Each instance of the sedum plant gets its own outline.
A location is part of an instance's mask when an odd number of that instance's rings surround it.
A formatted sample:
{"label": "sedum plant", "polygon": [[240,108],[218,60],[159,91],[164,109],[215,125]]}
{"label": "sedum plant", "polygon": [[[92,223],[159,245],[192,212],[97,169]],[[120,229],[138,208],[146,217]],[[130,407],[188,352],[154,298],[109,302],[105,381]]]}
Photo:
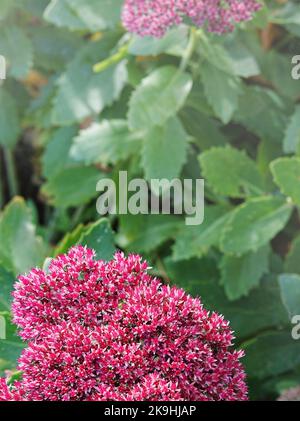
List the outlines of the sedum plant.
{"label": "sedum plant", "polygon": [[137,255],[131,255],[126,259],[122,253],[116,253],[112,261],[94,260],[94,251],[85,247],[78,246],[71,249],[68,254],[59,256],[50,263],[47,272],[35,268],[28,275],[20,276],[15,288],[13,306],[14,321],[20,329],[20,336],[28,343],[19,360],[18,368],[22,373],[22,379],[8,387],[3,379],[0,388],[0,400],[45,400],[56,401],[85,400],[89,401],[158,400],[194,400],[198,401],[233,400],[244,400],[248,397],[244,371],[239,361],[243,353],[231,350],[233,337],[227,321],[220,315],[206,311],[198,298],[193,298],[181,289],[164,284],[147,274],[148,264]]}
{"label": "sedum plant", "polygon": [[[34,357],[41,360],[40,380],[49,373],[43,365],[43,359],[50,361],[53,355],[35,335],[51,334],[53,354],[57,350],[69,316],[63,321],[46,300],[39,301],[37,291],[31,296],[37,307],[32,309],[30,302],[14,311],[23,341],[18,336],[11,312],[13,283],[20,274],[26,274],[30,288],[43,277],[47,278],[48,259],[66,254],[71,247],[81,245],[95,250],[97,259],[110,262],[116,250],[143,255],[151,267],[147,276],[159,277],[171,288],[158,287],[169,294],[181,287],[193,297],[201,297],[204,308],[186,294],[184,299],[199,308],[200,320],[211,320],[204,309],[222,314],[235,333],[237,348],[245,351],[244,363],[250,399],[276,399],[285,385],[292,387],[300,384],[300,342],[298,338],[297,317],[300,313],[299,216],[300,197],[299,180],[300,85],[297,70],[300,30],[299,1],[207,1],[208,7],[203,11],[203,2],[181,1],[144,1],[102,0],[2,0],[0,10],[0,55],[6,58],[8,76],[0,85],[0,324],[6,327],[6,339],[0,338],[0,371],[2,378],[1,391],[5,399],[28,399],[33,385],[25,368],[33,364]],[[191,227],[185,225],[185,215],[109,215],[102,220],[96,212],[97,182],[104,177],[117,181],[119,171],[127,171],[129,179],[205,179],[205,216],[203,225]],[[173,379],[145,369],[145,378],[135,396],[146,398],[150,386],[158,399]],[[90,331],[89,327],[79,323],[69,333],[67,354],[74,358],[90,358],[91,336],[87,336],[87,350],[81,349],[79,357],[72,354],[77,333]],[[222,398],[245,398],[242,386],[237,393],[235,381],[243,383],[243,371],[231,369],[232,390]],[[88,374],[77,392],[67,389],[62,393],[65,398],[86,398],[94,393],[86,393]],[[186,398],[192,393],[189,382],[180,387],[172,382],[172,396]],[[56,321],[48,334],[49,324],[35,323],[46,307]],[[108,388],[96,393],[119,393],[128,398],[133,388],[121,392],[115,377]],[[221,396],[214,387],[196,392],[214,399]],[[23,377],[15,382],[17,361],[21,354]],[[224,326],[229,338],[220,338],[224,351],[231,342],[231,330]],[[57,378],[63,364],[50,366]],[[237,364],[238,354],[228,350],[228,358],[233,355],[233,367]],[[26,289],[20,280],[20,292],[27,301]],[[218,376],[223,376],[222,365],[218,359]],[[76,316],[75,306],[67,309]],[[47,398],[52,395],[50,381]]]}

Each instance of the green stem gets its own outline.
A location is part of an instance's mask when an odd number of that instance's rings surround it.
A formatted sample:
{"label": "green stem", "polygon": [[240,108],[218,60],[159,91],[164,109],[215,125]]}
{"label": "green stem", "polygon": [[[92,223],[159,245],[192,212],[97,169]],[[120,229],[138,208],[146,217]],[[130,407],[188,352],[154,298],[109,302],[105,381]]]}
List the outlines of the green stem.
{"label": "green stem", "polygon": [[180,71],[185,71],[194,52],[196,46],[196,42],[199,34],[197,29],[191,26],[190,30],[190,34],[189,41],[181,62],[180,65]]}
{"label": "green stem", "polygon": [[120,62],[129,55],[129,48],[130,42],[128,42],[128,43],[119,48],[119,49],[115,54],[104,60],[98,63],[97,63],[93,66],[93,70],[95,73],[99,73]]}
{"label": "green stem", "polygon": [[12,197],[18,195],[18,182],[16,172],[15,163],[13,153],[13,151],[8,148],[4,147],[4,158],[6,169],[8,181],[8,185],[11,198]]}

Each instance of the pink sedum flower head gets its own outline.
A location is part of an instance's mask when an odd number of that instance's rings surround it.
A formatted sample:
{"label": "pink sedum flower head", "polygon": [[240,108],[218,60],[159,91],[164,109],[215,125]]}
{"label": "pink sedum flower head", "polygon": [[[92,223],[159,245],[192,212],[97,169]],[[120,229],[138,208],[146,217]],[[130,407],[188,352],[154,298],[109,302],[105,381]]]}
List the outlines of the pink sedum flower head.
{"label": "pink sedum flower head", "polygon": [[247,400],[247,392],[244,371],[239,360],[244,353],[232,350],[233,335],[228,324],[221,315],[206,311],[198,298],[193,298],[181,289],[164,284],[147,274],[148,264],[137,255],[126,257],[121,253],[116,253],[113,260],[109,262],[95,260],[93,251],[78,245],[67,253],[53,260],[47,273],[34,268],[28,275],[20,277],[15,289],[13,306],[14,320],[20,329],[20,335],[28,343],[20,358],[18,367],[23,373],[22,380],[9,387],[3,378],[0,383],[0,400],[35,400],[66,401],[73,400],[100,401],[115,400],[119,401],[184,400],[212,401],[219,400]]}
{"label": "pink sedum flower head", "polygon": [[250,20],[254,12],[260,9],[261,5],[257,0],[126,0],[124,5],[122,18],[124,25],[129,32],[136,33],[142,36],[147,36],[162,37],[168,29],[181,23],[186,18],[190,19],[195,25],[200,27],[206,25],[209,32],[214,32],[220,34],[233,30],[236,23]]}

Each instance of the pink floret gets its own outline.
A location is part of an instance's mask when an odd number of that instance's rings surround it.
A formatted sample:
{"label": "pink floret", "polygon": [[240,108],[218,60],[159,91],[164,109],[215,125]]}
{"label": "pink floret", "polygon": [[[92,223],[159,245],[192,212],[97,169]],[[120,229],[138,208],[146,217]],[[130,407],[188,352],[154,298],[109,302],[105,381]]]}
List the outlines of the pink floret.
{"label": "pink floret", "polygon": [[260,9],[261,5],[257,0],[126,0],[124,5],[122,17],[123,23],[129,32],[136,33],[142,36],[147,36],[162,37],[168,29],[181,23],[188,17],[196,26],[206,26],[208,31],[221,34],[233,30],[236,23],[250,20],[255,12]]}
{"label": "pink floret", "polygon": [[0,400],[31,400],[68,401],[72,400],[103,401],[111,400],[120,401],[183,400],[188,401],[247,400],[247,392],[244,370],[239,360],[244,352],[232,350],[233,335],[228,323],[222,316],[204,309],[199,298],[193,298],[181,289],[165,285],[148,274],[148,265],[139,255],[131,255],[127,258],[121,253],[116,253],[112,262],[97,261],[92,250],[79,246],[71,249],[68,253],[53,260],[47,272],[35,269],[28,274],[20,277],[15,289],[13,306],[14,320],[20,330],[20,336],[28,343],[19,360],[18,369],[23,373],[21,381],[9,387],[3,378],[0,384]]}

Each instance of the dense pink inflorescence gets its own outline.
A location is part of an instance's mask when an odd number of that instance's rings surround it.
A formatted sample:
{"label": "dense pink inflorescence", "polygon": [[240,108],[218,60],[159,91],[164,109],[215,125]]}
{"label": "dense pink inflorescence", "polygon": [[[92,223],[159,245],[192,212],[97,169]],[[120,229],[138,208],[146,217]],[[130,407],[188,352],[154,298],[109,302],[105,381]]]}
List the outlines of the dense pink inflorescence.
{"label": "dense pink inflorescence", "polygon": [[252,16],[261,6],[257,0],[126,0],[123,11],[123,24],[129,31],[144,36],[162,37],[169,28],[182,23],[185,18],[189,18],[194,24],[200,27],[205,25],[208,31],[220,34],[234,29],[234,24],[244,21],[250,20]]}
{"label": "dense pink inflorescence", "polygon": [[233,337],[227,321],[220,315],[206,311],[198,298],[193,298],[180,289],[163,284],[147,274],[148,264],[135,254],[127,258],[121,253],[117,253],[111,262],[95,261],[93,251],[78,245],[68,253],[53,260],[47,273],[37,269],[32,270],[28,275],[20,277],[15,289],[13,306],[14,320],[20,329],[20,336],[29,343],[19,359],[18,369],[23,372],[22,380],[11,387],[2,379],[0,385],[0,400],[134,400],[246,400],[247,396],[244,372],[239,360],[243,353],[231,349]]}

